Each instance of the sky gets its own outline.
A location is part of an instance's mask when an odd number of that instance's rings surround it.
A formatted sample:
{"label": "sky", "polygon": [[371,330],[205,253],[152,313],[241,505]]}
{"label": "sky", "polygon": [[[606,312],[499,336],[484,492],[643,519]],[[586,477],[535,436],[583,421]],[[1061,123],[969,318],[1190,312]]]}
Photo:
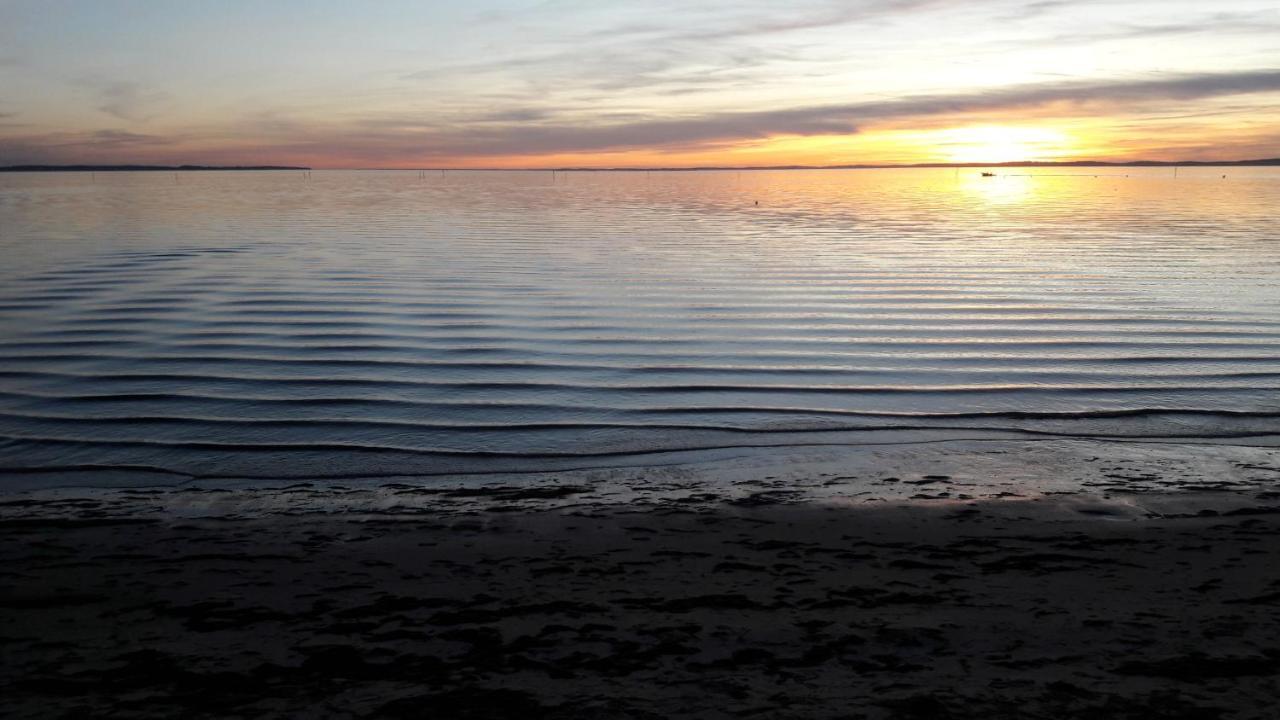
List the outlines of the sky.
{"label": "sky", "polygon": [[1280,156],[1280,4],[1273,0],[866,0],[380,0],[0,0],[0,165],[29,163],[293,164],[317,167],[656,167],[1100,160],[1248,159]]}

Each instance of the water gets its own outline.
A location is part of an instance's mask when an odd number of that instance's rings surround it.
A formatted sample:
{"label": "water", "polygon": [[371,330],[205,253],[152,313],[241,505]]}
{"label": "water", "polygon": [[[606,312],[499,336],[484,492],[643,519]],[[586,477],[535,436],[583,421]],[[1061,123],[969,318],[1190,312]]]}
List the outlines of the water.
{"label": "water", "polygon": [[657,463],[667,450],[858,442],[895,433],[908,437],[1252,437],[1280,431],[1280,170],[1190,169],[1044,170],[1042,176],[982,178],[973,170],[592,173],[374,172],[151,173],[0,174],[0,465],[10,476],[111,470],[260,478],[420,475]]}

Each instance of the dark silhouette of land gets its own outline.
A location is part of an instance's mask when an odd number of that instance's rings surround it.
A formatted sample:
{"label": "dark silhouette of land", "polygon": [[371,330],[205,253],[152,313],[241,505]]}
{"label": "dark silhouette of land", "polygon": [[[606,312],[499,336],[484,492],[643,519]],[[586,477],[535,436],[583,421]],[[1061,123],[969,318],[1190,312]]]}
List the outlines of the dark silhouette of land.
{"label": "dark silhouette of land", "polygon": [[[1177,161],[1137,161],[1115,162],[1086,160],[1053,162],[951,163],[880,164],[712,166],[676,167],[579,167],[513,168],[437,167],[424,169],[435,171],[443,170],[561,172],[648,172],[652,171],[675,172],[709,171],[785,170],[884,169],[935,168],[1013,168],[1136,167],[1241,167],[1280,166],[1280,157],[1244,160]],[[0,172],[101,172],[124,171],[216,171],[313,170],[307,166],[279,166],[275,165],[229,166],[180,165],[176,166],[147,165],[24,165],[0,166]],[[357,168],[369,170],[407,168]]]}
{"label": "dark silhouette of land", "polygon": [[188,171],[247,171],[270,170],[310,170],[310,167],[265,165],[247,166],[214,166],[192,165],[167,166],[153,165],[15,165],[0,167],[0,172],[110,172],[133,171],[165,171],[169,172]]}

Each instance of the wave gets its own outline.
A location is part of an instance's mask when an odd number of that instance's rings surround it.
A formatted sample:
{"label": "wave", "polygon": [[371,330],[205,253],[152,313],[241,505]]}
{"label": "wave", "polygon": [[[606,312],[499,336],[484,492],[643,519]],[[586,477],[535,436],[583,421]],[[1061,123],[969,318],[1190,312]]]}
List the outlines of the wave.
{"label": "wave", "polygon": [[[0,398],[20,398],[27,401],[48,401],[53,408],[62,405],[146,403],[190,408],[205,405],[223,405],[241,410],[233,419],[248,421],[242,412],[247,404],[288,413],[297,408],[316,407],[361,409],[370,412],[380,408],[404,408],[429,414],[446,413],[463,409],[478,410],[501,414],[540,412],[555,415],[568,415],[590,411],[626,416],[681,415],[824,416],[843,418],[949,420],[996,418],[1023,420],[1089,420],[1177,416],[1219,418],[1280,418],[1280,408],[1251,410],[1190,407],[1146,407],[1060,411],[1015,410],[949,411],[882,411],[793,406],[712,405],[627,407],[602,404],[586,408],[575,404],[485,401],[473,400],[425,401],[408,399],[331,397],[283,397],[162,392],[108,393],[63,396],[47,393],[0,390]],[[500,423],[498,427],[520,427],[515,423]],[[182,418],[186,416],[156,416]]]}
{"label": "wave", "polygon": [[[537,460],[542,459],[577,459],[633,457],[680,452],[788,447],[845,446],[860,443],[848,441],[795,440],[791,442],[711,444],[690,443],[648,448],[588,451],[461,450],[452,448],[346,442],[243,443],[179,440],[83,438],[48,436],[21,436],[8,435],[0,437],[11,445],[18,443],[25,447],[46,446],[89,448],[161,449],[168,451],[209,451],[227,454],[264,454],[277,456],[281,453],[302,452],[329,455],[354,454],[382,454],[424,456],[448,458]],[[1133,440],[1216,440],[1280,437],[1280,432],[1274,429],[1211,433],[1131,434],[1104,435],[1032,430],[1010,430],[1002,428],[948,428],[909,426],[893,426],[816,431],[741,429],[735,432],[767,435],[802,434],[812,437],[832,433],[911,432],[941,431],[996,434],[1012,440],[1020,435],[1060,439]],[[963,436],[947,437],[945,441],[993,439],[990,435],[974,437]],[[922,440],[904,440],[890,444],[908,444]]]}

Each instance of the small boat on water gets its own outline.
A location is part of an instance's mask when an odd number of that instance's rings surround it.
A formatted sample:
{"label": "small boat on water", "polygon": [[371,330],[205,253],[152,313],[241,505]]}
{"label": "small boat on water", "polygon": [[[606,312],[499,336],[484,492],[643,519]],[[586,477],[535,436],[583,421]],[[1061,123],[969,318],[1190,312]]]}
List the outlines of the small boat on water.
{"label": "small boat on water", "polygon": [[982,171],[981,176],[986,177],[994,177],[996,173],[988,172],[983,172]]}

